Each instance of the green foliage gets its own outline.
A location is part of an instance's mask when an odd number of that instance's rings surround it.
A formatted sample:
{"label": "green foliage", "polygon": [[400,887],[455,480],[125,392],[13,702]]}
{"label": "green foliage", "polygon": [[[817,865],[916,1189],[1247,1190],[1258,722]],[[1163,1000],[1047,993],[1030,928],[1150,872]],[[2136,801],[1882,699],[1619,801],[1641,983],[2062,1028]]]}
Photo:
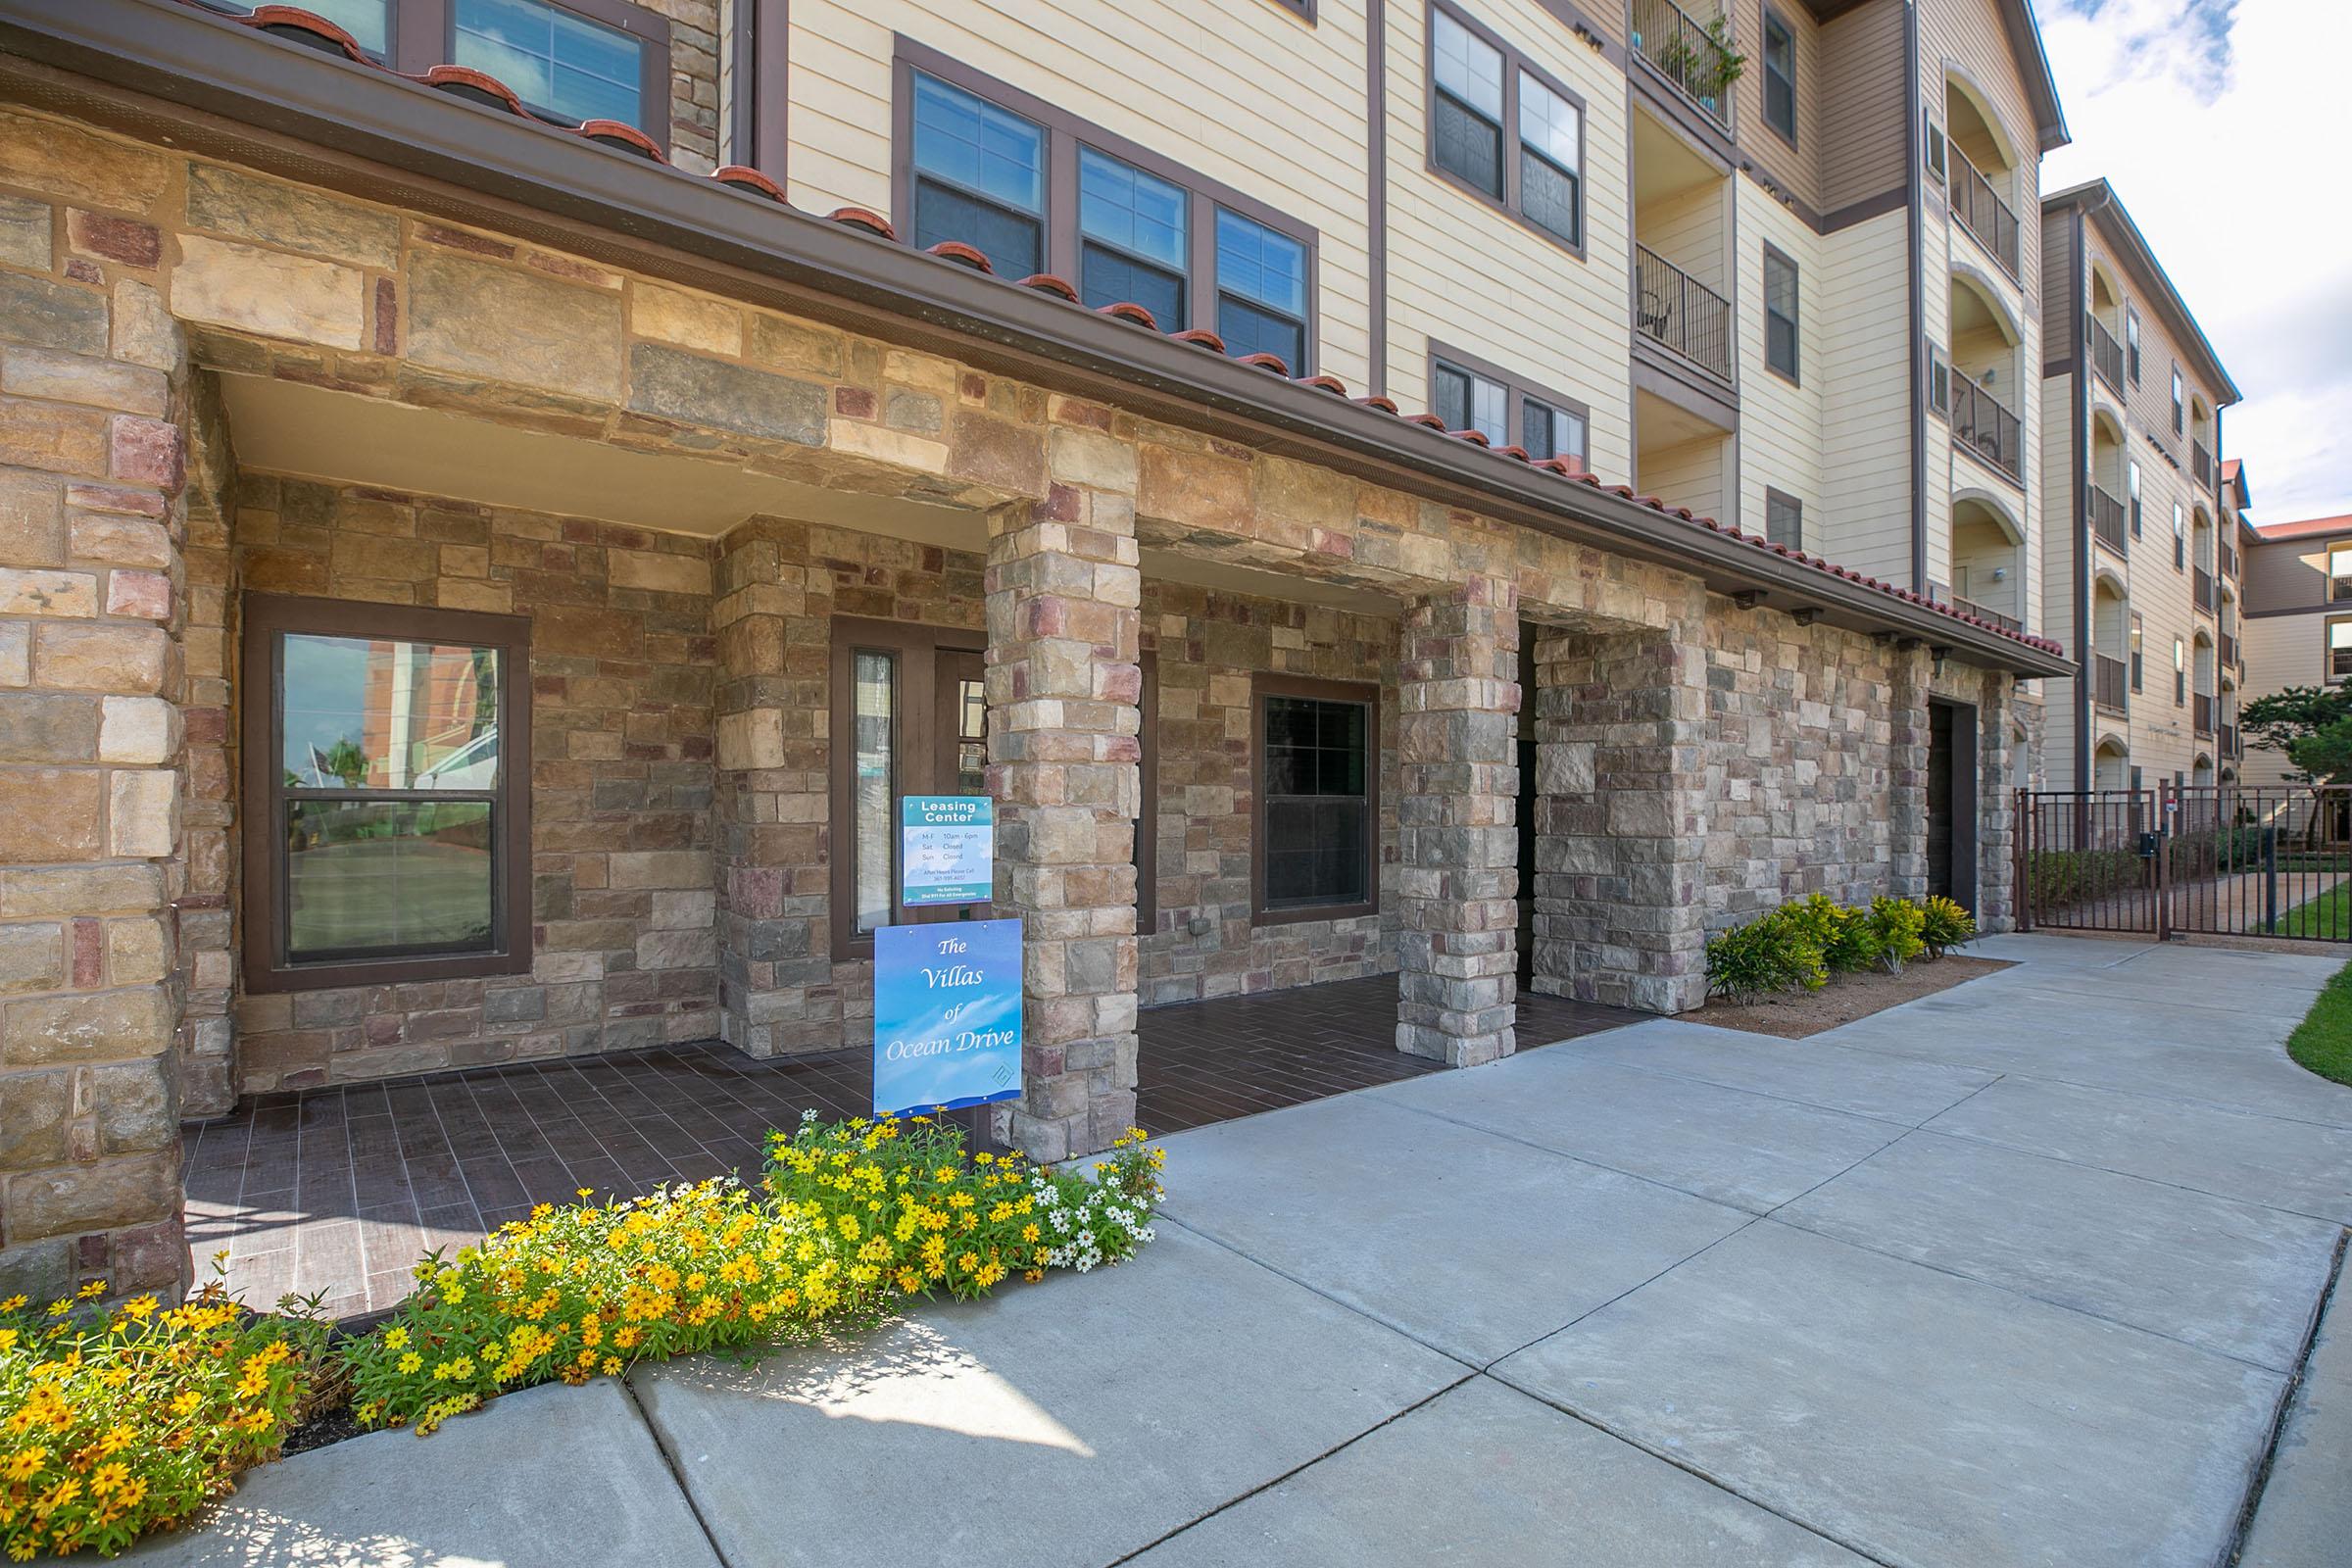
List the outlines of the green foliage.
{"label": "green foliage", "polygon": [[2034,852],[2029,858],[2028,878],[2034,910],[2050,910],[2066,907],[2092,898],[2107,897],[2143,887],[2147,880],[2147,865],[2133,851],[2122,850],[2058,850]]}
{"label": "green foliage", "polygon": [[2352,779],[2352,715],[2335,720],[2293,739],[2284,749],[2291,764],[2321,784],[2342,784]]}
{"label": "green foliage", "polygon": [[1828,978],[1821,950],[1797,924],[1766,916],[1720,934],[1705,946],[1710,992],[1743,1004],[1769,993],[1819,990]]}
{"label": "green foliage", "polygon": [[1967,908],[1951,899],[1938,895],[1928,899],[1922,909],[1922,925],[1919,935],[1930,958],[1940,958],[1948,952],[1974,939],[1979,932],[1973,915]]}
{"label": "green foliage", "polygon": [[2352,717],[2352,685],[2291,686],[2245,703],[2239,717],[2240,729],[2249,747],[2286,754],[2292,761],[2294,743]]}
{"label": "green foliage", "polygon": [[2340,1084],[2352,1085],[2352,967],[2348,967],[2331,978],[2285,1045],[2291,1059],[2312,1072]]}
{"label": "green foliage", "polygon": [[1878,949],[1879,958],[1890,973],[1899,973],[1905,964],[1925,950],[1924,931],[1928,914],[1921,905],[1888,896],[1880,896],[1872,901],[1866,919]]}

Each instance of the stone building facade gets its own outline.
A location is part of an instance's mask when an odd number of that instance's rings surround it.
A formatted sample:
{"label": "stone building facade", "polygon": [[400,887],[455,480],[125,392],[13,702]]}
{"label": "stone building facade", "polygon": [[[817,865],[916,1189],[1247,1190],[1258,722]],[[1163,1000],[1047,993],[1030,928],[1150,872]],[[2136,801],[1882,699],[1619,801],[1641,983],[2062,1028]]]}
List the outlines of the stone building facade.
{"label": "stone building facade", "polygon": [[[1677,1012],[1702,1000],[1705,934],[1801,891],[1918,893],[1929,884],[1928,772],[1941,766],[1975,812],[1955,866],[1988,928],[2007,921],[2009,862],[1995,808],[2015,773],[2013,682],[2071,668],[2058,649],[1618,490],[1181,339],[896,243],[870,214],[819,219],[565,132],[465,111],[472,158],[520,133],[545,165],[487,191],[380,147],[320,158],[240,124],[227,98],[179,108],[167,143],[153,100],[43,60],[1,54],[0,392],[0,1289],[180,1280],[178,1124],[248,1092],[709,1037],[760,1056],[858,1044],[870,1014],[860,781],[913,789],[910,755],[977,773],[998,813],[996,912],[1024,920],[1024,1095],[1001,1109],[1003,1134],[1046,1160],[1103,1148],[1133,1117],[1139,1005],[1395,970],[1399,1049],[1468,1066],[1510,1053],[1525,922],[1535,989]],[[332,769],[278,749],[290,648],[255,634],[289,603],[320,627],[415,624],[399,647],[496,646],[501,716],[529,709],[498,766],[509,936],[438,972],[286,958],[284,805]],[[1359,758],[1368,882],[1339,916],[1268,890],[1266,723],[1283,687],[1368,714],[1368,730],[1327,747]],[[445,108],[421,88],[273,44],[254,61],[285,91],[324,70],[345,111]],[[898,671],[892,701],[953,699],[918,712],[868,711],[865,652]],[[1967,705],[1965,756],[1930,745],[1936,701]]]}

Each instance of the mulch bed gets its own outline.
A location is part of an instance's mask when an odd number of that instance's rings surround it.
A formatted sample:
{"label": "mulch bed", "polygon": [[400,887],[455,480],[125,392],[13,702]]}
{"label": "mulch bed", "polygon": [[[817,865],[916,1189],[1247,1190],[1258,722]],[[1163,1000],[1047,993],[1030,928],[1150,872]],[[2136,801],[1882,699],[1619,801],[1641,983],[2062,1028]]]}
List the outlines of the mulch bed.
{"label": "mulch bed", "polygon": [[2013,965],[2007,960],[1948,955],[1940,959],[1912,961],[1900,975],[1878,972],[1834,976],[1821,991],[1768,996],[1743,1005],[1719,999],[1683,1017],[1688,1021],[1792,1039],[1801,1039]]}

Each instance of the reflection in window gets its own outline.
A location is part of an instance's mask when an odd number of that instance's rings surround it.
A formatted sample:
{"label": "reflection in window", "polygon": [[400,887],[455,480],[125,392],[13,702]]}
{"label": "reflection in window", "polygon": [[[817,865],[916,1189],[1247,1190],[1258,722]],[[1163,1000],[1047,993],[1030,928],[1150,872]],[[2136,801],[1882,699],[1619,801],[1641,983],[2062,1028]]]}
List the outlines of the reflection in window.
{"label": "reflection in window", "polygon": [[894,908],[896,760],[896,660],[887,651],[858,650],[853,654],[852,821],[851,844],[856,933],[863,935],[890,923]]}
{"label": "reflection in window", "polygon": [[2328,675],[2331,680],[2352,677],[2352,620],[2338,619],[2328,622]]}
{"label": "reflection in window", "polygon": [[1370,707],[1362,703],[1269,695],[1262,699],[1263,907],[1270,910],[1367,904],[1372,898],[1372,816],[1370,803]]}
{"label": "reflection in window", "polygon": [[1574,104],[1547,88],[1530,73],[1520,73],[1521,208],[1527,220],[1572,245],[1582,244],[1580,200],[1582,115]]}
{"label": "reflection in window", "polygon": [[1794,262],[1769,247],[1764,250],[1763,271],[1766,323],[1766,358],[1769,368],[1795,381],[1799,375],[1798,274]]}
{"label": "reflection in window", "polygon": [[500,758],[500,653],[496,649],[410,641],[289,634],[280,639],[275,749],[282,792],[284,956],[293,962],[494,952],[497,940]]}
{"label": "reflection in window", "polygon": [[606,119],[638,125],[643,120],[644,44],[620,29],[596,23],[541,0],[455,0],[453,63],[499,77],[532,108],[571,121]]}
{"label": "reflection in window", "polygon": [[2352,542],[2330,544],[2328,551],[2328,600],[2333,603],[2352,599]]}
{"label": "reflection in window", "polygon": [[986,794],[987,735],[987,708],[984,681],[976,679],[963,679],[958,682],[957,711],[958,715],[956,781],[959,793],[975,796]]}
{"label": "reflection in window", "polygon": [[1080,150],[1081,293],[1089,308],[1129,301],[1147,307],[1164,331],[1185,327],[1187,193],[1180,187],[1087,147]]}
{"label": "reflection in window", "polygon": [[1523,402],[1523,431],[1521,443],[1532,459],[1538,461],[1553,458],[1573,458],[1581,462],[1588,457],[1589,423],[1582,414],[1529,398]]}
{"label": "reflection in window", "polygon": [[1433,158],[1439,169],[1498,200],[1503,194],[1502,163],[1503,59],[1499,52],[1442,10],[1435,13],[1433,26],[1434,59],[1433,74],[1436,89]]}
{"label": "reflection in window", "polygon": [[1433,367],[1434,411],[1448,431],[1475,430],[1486,436],[1497,448],[1507,444],[1507,390],[1498,383],[1439,360]]}
{"label": "reflection in window", "polygon": [[1015,279],[1043,269],[1044,130],[1036,123],[919,72],[913,77],[914,243],[921,249],[949,240],[970,244],[988,255],[997,272]]}
{"label": "reflection in window", "polygon": [[[380,58],[386,55],[388,47],[388,20],[390,0],[305,0],[302,8],[343,28],[364,51]],[[267,0],[211,0],[214,4],[242,13],[250,14]]]}
{"label": "reflection in window", "polygon": [[1295,374],[1306,372],[1306,248],[1301,242],[1255,221],[1219,208],[1216,218],[1217,332],[1230,354],[1237,356],[1262,352],[1278,356]]}

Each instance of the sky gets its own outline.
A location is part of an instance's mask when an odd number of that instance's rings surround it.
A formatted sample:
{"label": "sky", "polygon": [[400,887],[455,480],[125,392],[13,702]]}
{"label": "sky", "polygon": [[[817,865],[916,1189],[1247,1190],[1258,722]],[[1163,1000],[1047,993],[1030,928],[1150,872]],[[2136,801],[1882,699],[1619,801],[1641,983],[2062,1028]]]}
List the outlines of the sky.
{"label": "sky", "polygon": [[2257,523],[2352,513],[2352,173],[2346,172],[2344,113],[2352,83],[2352,3],[2328,0],[2036,0],[2044,41],[2073,143],[2044,159],[2040,186],[2047,193],[2104,175],[2131,213],[2245,398],[2223,414],[2223,455],[2243,460]]}

